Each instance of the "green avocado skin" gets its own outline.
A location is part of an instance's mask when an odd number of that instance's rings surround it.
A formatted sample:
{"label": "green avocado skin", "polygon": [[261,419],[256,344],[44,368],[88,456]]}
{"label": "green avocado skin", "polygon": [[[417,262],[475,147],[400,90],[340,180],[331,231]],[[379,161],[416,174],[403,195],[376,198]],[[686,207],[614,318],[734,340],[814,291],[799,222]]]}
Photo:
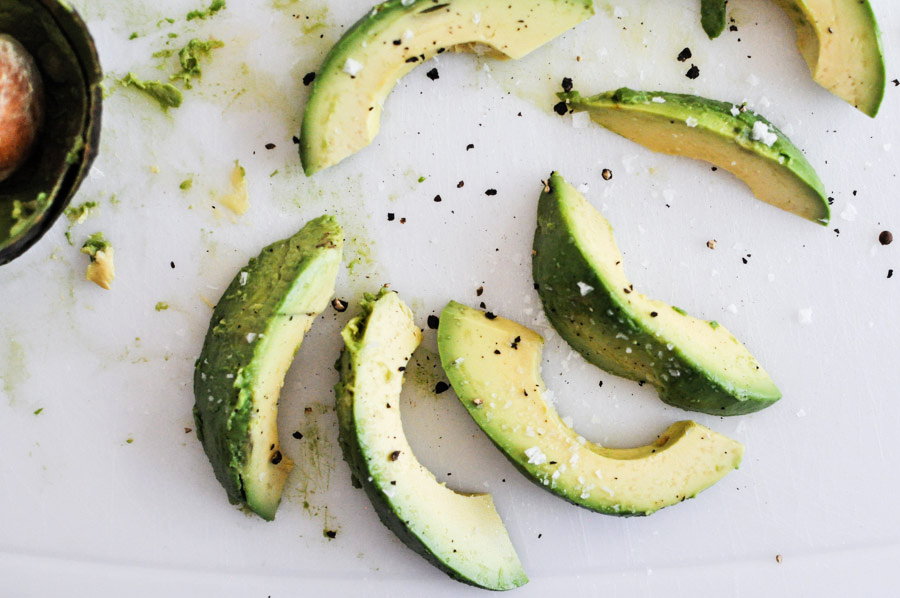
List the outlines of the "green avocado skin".
{"label": "green avocado skin", "polygon": [[720,36],[724,30],[726,23],[726,0],[701,0],[701,24],[703,29],[711,40]]}
{"label": "green avocado skin", "polygon": [[405,545],[452,578],[463,583],[484,589],[484,587],[461,575],[438,559],[404,523],[393,509],[382,491],[373,483],[369,481],[372,477],[359,446],[353,410],[355,380],[356,376],[354,363],[358,357],[359,344],[365,331],[367,321],[379,298],[390,291],[384,288],[376,295],[366,293],[362,302],[363,313],[349,322],[344,333],[345,346],[335,366],[341,378],[334,388],[336,396],[336,408],[339,425],[339,443],[345,460],[351,471],[353,486],[364,490],[382,523],[396,535]]}
{"label": "green avocado skin", "polygon": [[[193,411],[197,434],[213,467],[216,477],[225,489],[231,504],[246,504],[247,499],[239,471],[249,455],[251,447],[248,436],[254,405],[252,389],[262,356],[256,353],[259,342],[248,342],[247,333],[265,334],[275,322],[277,314],[292,313],[290,302],[294,285],[305,271],[330,252],[341,252],[344,232],[332,216],[323,216],[309,222],[295,235],[267,246],[236,275],[215,307],[201,353],[195,364],[194,375],[195,405]],[[272,513],[262,515],[267,519],[274,517]]]}
{"label": "green avocado skin", "polygon": [[[647,330],[643,323],[629,315],[611,292],[592,292],[585,296],[572,291],[571,280],[581,281],[597,289],[606,289],[608,285],[589,264],[567,229],[566,216],[562,208],[566,193],[577,193],[559,174],[553,173],[539,199],[537,225],[533,247],[533,276],[546,315],[556,331],[589,362],[612,374],[629,379],[653,384],[663,402],[687,410],[717,415],[738,415],[756,412],[769,406],[780,398],[780,394],[773,396],[737,395],[735,389],[710,379],[698,366],[687,361],[675,350],[676,364],[681,376],[662,378],[671,365],[658,358],[659,353],[669,354],[668,347]],[[630,346],[632,350],[626,362],[622,357]],[[645,372],[653,372],[652,379],[645,377]],[[636,343],[623,339],[618,335],[624,335]]]}

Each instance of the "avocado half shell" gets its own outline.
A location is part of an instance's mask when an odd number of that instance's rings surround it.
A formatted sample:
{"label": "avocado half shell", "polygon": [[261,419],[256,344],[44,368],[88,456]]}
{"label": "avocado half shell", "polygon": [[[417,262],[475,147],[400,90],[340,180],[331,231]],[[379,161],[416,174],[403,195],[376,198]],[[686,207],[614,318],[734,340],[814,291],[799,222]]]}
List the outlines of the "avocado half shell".
{"label": "avocado half shell", "polygon": [[29,159],[8,178],[0,183],[0,265],[15,259],[37,242],[63,212],[89,170],[98,150],[101,124],[102,71],[94,42],[84,22],[66,0],[3,0],[0,4],[0,32],[12,36],[26,48],[34,60],[42,77],[44,96],[44,122]]}

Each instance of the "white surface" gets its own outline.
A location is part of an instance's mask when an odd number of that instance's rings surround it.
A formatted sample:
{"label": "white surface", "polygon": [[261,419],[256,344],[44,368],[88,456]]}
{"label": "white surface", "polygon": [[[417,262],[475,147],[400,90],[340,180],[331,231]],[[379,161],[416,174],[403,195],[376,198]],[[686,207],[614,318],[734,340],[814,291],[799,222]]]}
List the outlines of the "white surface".
{"label": "white surface", "polygon": [[[378,520],[341,459],[332,404],[340,331],[363,293],[389,281],[414,309],[421,326],[451,298],[487,308],[536,328],[546,337],[544,377],[581,434],[612,447],[645,443],[675,419],[693,418],[747,444],[743,467],[697,498],[643,519],[616,519],[578,509],[529,484],[486,440],[450,392],[433,395],[435,334],[429,329],[404,393],[404,421],[419,458],[455,489],[492,492],[532,581],[515,595],[540,597],[563,589],[610,596],[691,595],[889,595],[900,551],[900,519],[892,512],[900,481],[889,450],[899,420],[900,243],[877,245],[881,229],[900,233],[896,152],[900,151],[900,89],[889,83],[881,115],[873,122],[813,83],[795,47],[789,20],[771,3],[745,0],[728,4],[740,30],[710,43],[701,31],[696,0],[599,2],[596,17],[518,63],[483,62],[472,56],[447,55],[404,78],[387,102],[381,133],[372,147],[309,180],[303,176],[291,137],[297,133],[307,90],[301,76],[316,69],[333,41],[370,6],[368,1],[237,2],[212,20],[184,23],[183,15],[203,2],[78,0],[100,47],[112,94],[105,103],[102,153],[76,201],[100,200],[100,213],[72,230],[76,243],[102,229],[116,246],[117,278],[109,293],[83,280],[86,258],[66,244],[62,221],[26,256],[0,269],[0,513],[0,596],[113,595],[259,596],[316,595],[473,595],[480,592],[455,583],[400,544]],[[725,419],[687,413],[663,405],[650,388],[612,377],[582,362],[545,324],[530,278],[530,248],[540,181],[556,168],[610,218],[637,289],[729,327],[758,357],[785,393],[778,405],[752,416]],[[337,214],[347,232],[347,259],[360,262],[339,277],[337,294],[353,305],[346,313],[325,312],[306,339],[285,385],[279,419],[285,452],[297,462],[275,523],[266,523],[229,506],[192,429],[192,371],[214,303],[236,270],[264,246],[324,212]],[[549,109],[564,75],[586,94],[623,86],[695,93],[736,102],[747,99],[805,149],[834,200],[832,225],[824,229],[758,202],[740,182],[703,164],[652,153],[592,125],[578,129]],[[149,79],[167,76],[149,55],[164,47],[171,31],[176,49],[194,37],[224,40],[181,108],[165,115],[149,100],[112,82],[130,70]],[[247,168],[252,208],[239,218],[217,205],[235,158]],[[890,79],[896,78],[900,5],[872,0],[883,29]],[[302,27],[323,17],[327,27],[303,34]],[[692,62],[702,70],[696,82],[683,77]],[[675,59],[685,45],[695,54],[686,64]],[[177,186],[192,174],[190,192]],[[424,77],[436,65],[440,80]]]}

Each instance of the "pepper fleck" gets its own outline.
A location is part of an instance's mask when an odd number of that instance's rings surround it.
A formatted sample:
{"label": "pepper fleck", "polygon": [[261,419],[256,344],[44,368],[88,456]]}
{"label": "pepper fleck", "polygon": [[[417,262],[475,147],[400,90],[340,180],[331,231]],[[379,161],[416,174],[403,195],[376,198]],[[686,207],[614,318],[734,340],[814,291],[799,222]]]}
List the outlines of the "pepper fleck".
{"label": "pepper fleck", "polygon": [[888,245],[892,243],[893,237],[891,232],[885,230],[880,233],[879,238],[879,242],[883,245]]}
{"label": "pepper fleck", "polygon": [[332,305],[335,311],[340,312],[345,312],[348,306],[348,303],[338,298],[333,298]]}
{"label": "pepper fleck", "polygon": [[464,181],[460,180],[457,185],[457,188],[462,188],[464,185]]}
{"label": "pepper fleck", "polygon": [[888,279],[892,278],[894,272],[893,269],[889,269],[888,272],[887,277]]}
{"label": "pepper fleck", "polygon": [[316,77],[316,73],[315,72],[311,72],[306,74],[303,78],[303,82],[304,86],[308,86],[309,85],[314,81]]}
{"label": "pepper fleck", "polygon": [[693,80],[698,78],[700,74],[699,68],[696,65],[692,64],[690,68],[685,75],[686,77]]}
{"label": "pepper fleck", "polygon": [[426,75],[429,79],[433,81],[439,79],[439,73],[437,68],[433,68],[427,72]]}
{"label": "pepper fleck", "polygon": [[572,79],[568,77],[564,77],[562,80],[562,87],[563,91],[567,93],[573,90],[573,83]]}
{"label": "pepper fleck", "polygon": [[273,143],[268,143],[265,145],[265,149],[270,150],[277,148],[275,147],[277,146]]}
{"label": "pepper fleck", "polygon": [[485,195],[488,196],[496,196],[497,194],[497,190],[495,189],[489,189],[485,191]]}
{"label": "pepper fleck", "polygon": [[565,115],[568,111],[568,107],[565,101],[561,101],[554,105],[553,109],[557,114],[561,116]]}
{"label": "pepper fleck", "polygon": [[483,286],[481,286],[476,289],[476,296],[480,296],[483,294],[484,290]]}
{"label": "pepper fleck", "polygon": [[330,539],[332,539],[336,538],[337,532],[332,530],[325,530],[324,535]]}
{"label": "pepper fleck", "polygon": [[677,59],[680,62],[684,62],[692,57],[692,53],[690,49],[686,47],[678,54]]}
{"label": "pepper fleck", "polygon": [[613,175],[611,170],[607,168],[604,168],[601,173],[602,178],[607,181],[612,179]]}
{"label": "pepper fleck", "polygon": [[394,451],[389,454],[389,459],[392,461],[397,461],[400,455],[401,451],[397,450]]}
{"label": "pepper fleck", "polygon": [[276,451],[272,457],[270,462],[274,465],[277,465],[282,461],[283,457],[281,452],[280,451]]}
{"label": "pepper fleck", "polygon": [[475,148],[474,144],[468,144],[466,147],[466,151],[468,151]]}
{"label": "pepper fleck", "polygon": [[435,196],[433,201],[437,203],[440,203],[442,200],[441,196],[439,194]]}
{"label": "pepper fleck", "polygon": [[303,438],[303,434],[299,431],[296,431],[292,433],[292,437],[295,439],[300,440]]}
{"label": "pepper fleck", "polygon": [[430,329],[437,329],[439,325],[439,319],[437,316],[433,315],[429,315],[427,319],[427,324]]}
{"label": "pepper fleck", "polygon": [[709,240],[706,244],[709,249],[713,250],[716,248],[717,242],[714,238],[713,240]]}
{"label": "pepper fleck", "polygon": [[491,312],[487,311],[489,312],[485,312],[485,317],[490,320],[492,320],[496,319],[497,316]]}
{"label": "pepper fleck", "polygon": [[395,217],[395,214],[393,213],[388,213],[387,215],[387,219],[390,223],[390,221],[394,221]]}
{"label": "pepper fleck", "polygon": [[450,386],[446,382],[442,381],[438,381],[435,386],[434,390],[435,394],[440,394],[448,390]]}

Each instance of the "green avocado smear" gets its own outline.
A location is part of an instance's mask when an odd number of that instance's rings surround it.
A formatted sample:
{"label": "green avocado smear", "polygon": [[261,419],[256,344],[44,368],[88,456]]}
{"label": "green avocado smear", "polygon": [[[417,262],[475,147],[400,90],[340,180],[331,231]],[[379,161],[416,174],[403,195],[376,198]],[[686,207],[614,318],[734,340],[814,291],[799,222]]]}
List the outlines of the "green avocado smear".
{"label": "green avocado smear", "polygon": [[171,84],[163,83],[159,81],[146,81],[141,79],[129,72],[126,76],[118,81],[125,87],[132,86],[157,101],[162,109],[167,112],[169,108],[177,108],[181,106],[183,100],[183,96],[180,90]]}

